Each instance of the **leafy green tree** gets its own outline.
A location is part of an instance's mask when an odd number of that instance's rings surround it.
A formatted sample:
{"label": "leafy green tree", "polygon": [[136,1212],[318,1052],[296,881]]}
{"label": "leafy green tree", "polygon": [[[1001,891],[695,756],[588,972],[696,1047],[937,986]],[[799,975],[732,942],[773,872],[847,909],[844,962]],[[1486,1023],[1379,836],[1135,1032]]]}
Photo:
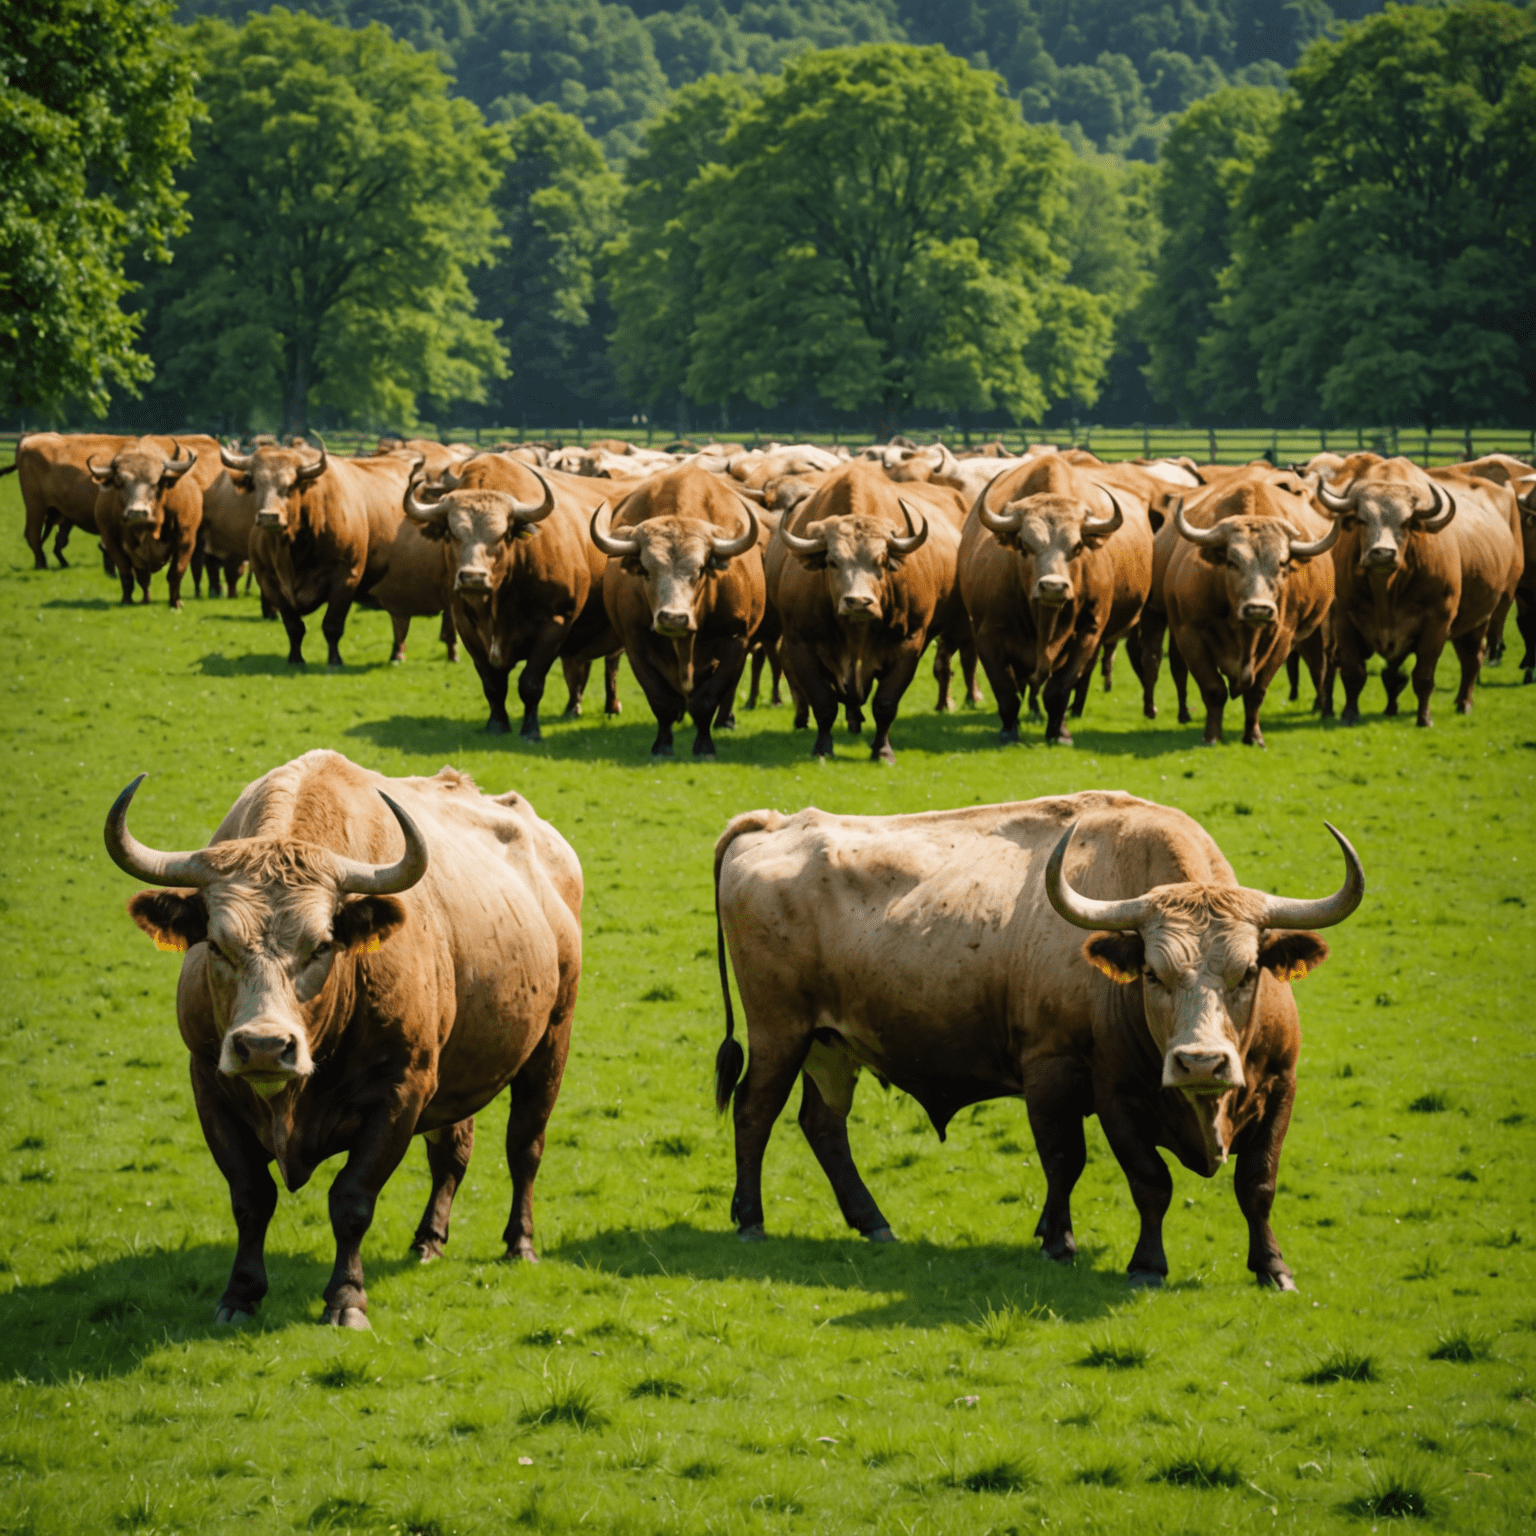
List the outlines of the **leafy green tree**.
{"label": "leafy green tree", "polygon": [[1280,95],[1270,89],[1237,87],[1218,92],[1185,111],[1164,142],[1154,184],[1154,200],[1164,233],[1155,273],[1140,303],[1139,328],[1148,345],[1147,380],[1154,398],[1174,408],[1181,419],[1203,422],[1254,414],[1259,407],[1254,381],[1256,362],[1235,334],[1215,334],[1217,313],[1224,300],[1222,279],[1231,262],[1237,212],[1280,110]]}
{"label": "leafy green tree", "polygon": [[208,399],[222,402],[235,420],[279,417],[285,430],[303,431],[314,408],[374,423],[412,424],[423,395],[439,410],[449,399],[482,400],[487,379],[504,372],[504,354],[491,322],[476,318],[465,267],[491,258],[497,220],[490,201],[505,151],[501,134],[485,128],[476,107],[450,96],[438,61],[392,39],[378,26],[355,32],[277,8],[237,29],[222,21],[202,21],[192,29],[208,116],[195,135],[196,159],[185,178],[193,224],[156,296],[155,354],[163,360],[164,386],[201,411]]}
{"label": "leafy green tree", "polygon": [[166,0],[55,0],[47,5],[18,4],[0,8],[0,266],[0,416],[31,410],[54,415],[78,404],[102,415],[113,387],[132,388],[151,377],[150,359],[135,349],[138,325],[121,303],[130,288],[123,263],[130,250],[153,262],[166,260],[168,243],[185,225],[181,196],[174,189],[174,168],[187,158],[194,105],[192,66],[179,45]]}
{"label": "leafy green tree", "polygon": [[1319,411],[1338,420],[1438,423],[1531,417],[1530,358],[1536,325],[1536,287],[1530,185],[1535,158],[1536,14],[1491,0],[1461,0],[1442,9],[1395,7],[1311,48],[1296,70],[1269,143],[1247,185],[1219,328],[1253,351],[1264,408],[1295,418]]}
{"label": "leafy green tree", "polygon": [[600,148],[576,118],[548,105],[536,107],[507,126],[511,159],[494,199],[508,245],[495,264],[479,272],[473,283],[482,313],[501,322],[500,334],[510,350],[512,376],[495,390],[499,422],[566,420],[596,414],[612,404],[612,369],[606,355],[605,333],[612,318],[601,292],[598,270],[602,246],[616,233],[620,181],[607,167]]}
{"label": "leafy green tree", "polygon": [[867,410],[881,429],[893,428],[913,408],[1002,410],[1037,421],[1056,397],[1091,401],[1111,342],[1112,316],[1104,301],[1065,280],[1068,262],[1047,236],[1065,189],[1069,153],[1055,132],[1025,127],[1014,105],[998,94],[999,81],[940,50],[878,45],[803,55],[738,116],[725,140],[723,164],[706,168],[690,186],[683,211],[699,243],[701,285],[686,388],[696,401],[722,401],[737,393],[768,406],[809,385],[840,410]]}

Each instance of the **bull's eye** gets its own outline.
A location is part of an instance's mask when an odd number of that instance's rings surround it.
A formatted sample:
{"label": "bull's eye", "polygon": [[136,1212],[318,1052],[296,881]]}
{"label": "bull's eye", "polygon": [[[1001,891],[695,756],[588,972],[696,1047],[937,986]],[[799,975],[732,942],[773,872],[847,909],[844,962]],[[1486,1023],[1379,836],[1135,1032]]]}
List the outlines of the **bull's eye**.
{"label": "bull's eye", "polygon": [[1155,970],[1150,966],[1143,966],[1142,971],[1143,980],[1155,986],[1162,986],[1162,983]]}
{"label": "bull's eye", "polygon": [[1238,985],[1238,989],[1246,988],[1252,985],[1257,979],[1259,972],[1259,965],[1255,964],[1248,967],[1243,974]]}
{"label": "bull's eye", "polygon": [[322,959],[330,955],[333,949],[333,944],[329,941],[325,941],[315,946],[310,955],[310,962]]}
{"label": "bull's eye", "polygon": [[209,953],[214,958],[227,964],[230,964],[229,958],[216,942],[208,938],[206,942]]}

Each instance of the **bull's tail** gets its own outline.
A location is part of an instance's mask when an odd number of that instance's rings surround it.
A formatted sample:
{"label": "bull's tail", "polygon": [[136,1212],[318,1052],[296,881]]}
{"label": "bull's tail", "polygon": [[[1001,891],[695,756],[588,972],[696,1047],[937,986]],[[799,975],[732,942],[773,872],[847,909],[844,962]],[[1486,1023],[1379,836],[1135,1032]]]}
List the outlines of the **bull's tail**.
{"label": "bull's tail", "polygon": [[19,460],[15,460],[11,465],[0,468],[0,477],[16,472],[19,467]]}
{"label": "bull's tail", "polygon": [[733,818],[717,842],[714,860],[714,887],[717,924],[717,954],[725,1017],[725,1036],[717,1053],[715,1068],[715,1096],[717,1112],[724,1113],[740,1080],[745,1060],[745,1052],[735,1037],[735,1022],[730,987],[728,959],[720,911],[720,878],[724,857],[737,836],[745,832],[768,830],[783,822],[780,813],[766,810],[746,813]]}

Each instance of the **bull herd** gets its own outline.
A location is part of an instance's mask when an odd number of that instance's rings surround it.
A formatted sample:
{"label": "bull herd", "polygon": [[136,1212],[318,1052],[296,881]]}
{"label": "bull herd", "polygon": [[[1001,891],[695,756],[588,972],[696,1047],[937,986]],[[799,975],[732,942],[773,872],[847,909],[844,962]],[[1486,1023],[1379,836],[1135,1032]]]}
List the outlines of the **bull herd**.
{"label": "bull herd", "polygon": [[966,699],[976,704],[978,660],[997,700],[1003,741],[1018,741],[1021,704],[1043,709],[1047,742],[1068,743],[1067,714],[1081,715],[1096,667],[1109,687],[1114,649],[1123,639],[1151,719],[1165,638],[1184,724],[1190,673],[1205,705],[1204,742],[1221,741],[1225,703],[1242,699],[1244,742],[1263,745],[1259,711],[1276,672],[1287,665],[1293,700],[1304,661],[1326,718],[1341,680],[1345,723],[1357,721],[1368,658],[1379,654],[1389,716],[1409,681],[1426,727],[1439,656],[1449,640],[1461,665],[1455,708],[1466,713],[1485,654],[1501,655],[1507,612],[1515,606],[1527,683],[1536,675],[1536,469],[1505,454],[1427,471],[1400,457],[1321,454],[1302,467],[1198,465],[1187,459],[1105,463],[1084,450],[955,453],[900,441],[861,450],[714,444],[680,455],[613,441],[576,449],[505,445],[501,452],[398,439],[350,460],[304,443],[257,442],[247,454],[205,438],[26,435],[16,449],[29,544],[40,568],[51,528],[59,560],[72,525],[96,531],[128,604],[163,567],[174,608],[186,573],[232,595],[244,564],[287,631],[290,663],[304,664],[305,618],[320,609],[329,663],[337,665],[350,606],[362,600],[390,613],[399,661],[412,618],[439,616],[451,660],[462,637],[480,676],[493,733],[510,731],[506,692],[517,667],[522,736],[537,741],[544,681],[558,659],[567,685],[566,714],[579,713],[591,663],[605,662],[605,709],[617,714],[617,663],[626,655],[658,722],[653,755],[672,755],[674,725],[691,717],[694,755],[712,756],[750,660],[752,708],[765,664],[792,693],[797,730],[815,720],[814,756],[830,756],[839,710],[853,733],[873,714],[872,756],[890,762],[897,709],[931,643],[939,711],[952,710],[951,664],[958,653]]}

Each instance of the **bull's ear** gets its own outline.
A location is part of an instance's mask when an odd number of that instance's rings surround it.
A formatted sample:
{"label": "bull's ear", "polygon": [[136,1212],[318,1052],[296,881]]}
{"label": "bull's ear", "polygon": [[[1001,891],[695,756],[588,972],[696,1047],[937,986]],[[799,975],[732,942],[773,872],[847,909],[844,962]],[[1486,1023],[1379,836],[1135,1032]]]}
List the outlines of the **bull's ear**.
{"label": "bull's ear", "polygon": [[1326,960],[1329,952],[1327,944],[1315,934],[1307,931],[1269,931],[1262,936],[1258,961],[1260,966],[1272,970],[1279,981],[1299,980]]}
{"label": "bull's ear", "polygon": [[1116,983],[1127,984],[1138,980],[1145,960],[1144,944],[1140,934],[1134,931],[1095,933],[1083,945],[1082,952],[1085,960]]}
{"label": "bull's ear", "polygon": [[336,911],[332,926],[333,943],[342,950],[372,952],[405,922],[404,906],[392,896],[366,896],[344,902]]}
{"label": "bull's ear", "polygon": [[1199,557],[1208,564],[1217,567],[1224,567],[1227,563],[1227,553],[1224,545],[1216,546],[1202,546],[1199,550]]}
{"label": "bull's ear", "polygon": [[138,926],[155,940],[158,948],[181,950],[204,940],[207,935],[208,911],[201,892],[155,889],[138,892],[128,903],[127,910]]}

